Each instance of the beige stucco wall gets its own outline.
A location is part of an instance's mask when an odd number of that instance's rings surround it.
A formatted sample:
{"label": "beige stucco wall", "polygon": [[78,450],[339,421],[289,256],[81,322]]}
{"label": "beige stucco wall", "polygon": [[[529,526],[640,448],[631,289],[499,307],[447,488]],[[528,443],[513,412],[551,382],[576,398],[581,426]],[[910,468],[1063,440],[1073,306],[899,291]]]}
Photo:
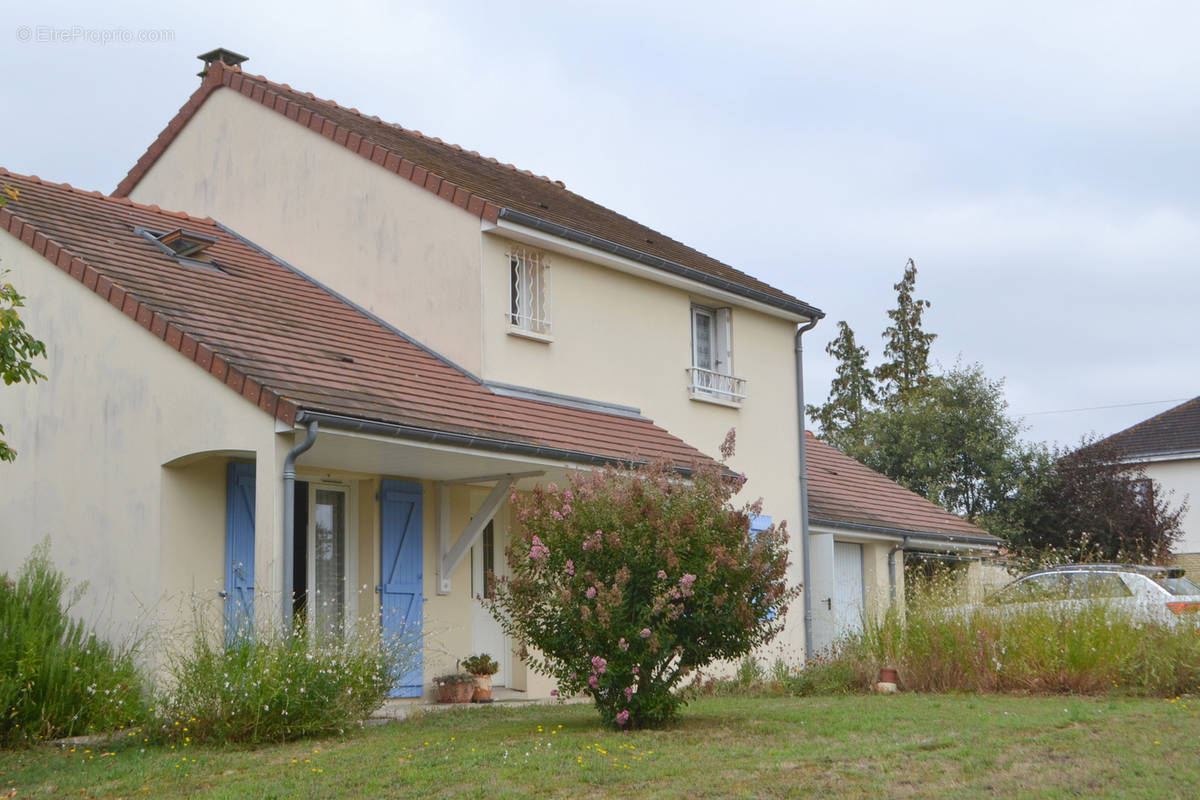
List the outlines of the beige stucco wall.
{"label": "beige stucco wall", "polygon": [[[794,355],[795,323],[746,308],[732,308],[733,373],[747,380],[747,397],[737,409],[690,398],[686,368],[692,365],[691,310],[693,304],[719,308],[729,304],[591,263],[561,252],[550,253],[553,301],[552,341],[538,341],[509,333],[509,240],[491,233],[483,237],[484,352],[482,377],[489,380],[637,407],[657,424],[712,456],[731,427],[737,430],[737,453],[729,464],[750,478],[738,500],[765,499],[764,510],[776,523],[786,521],[795,547],[800,540],[797,424]],[[802,614],[792,612],[783,641],[792,649],[803,647]],[[801,564],[798,555],[793,557],[792,584],[800,583]]]}
{"label": "beige stucco wall", "polygon": [[1200,552],[1200,457],[1185,460],[1159,461],[1144,464],[1143,468],[1148,477],[1159,483],[1164,491],[1174,492],[1167,500],[1172,507],[1177,506],[1187,499],[1189,507],[1182,520],[1183,535],[1173,548],[1174,553],[1184,554]]}
{"label": "beige stucco wall", "polygon": [[479,266],[479,218],[230,89],[219,89],[211,95],[129,196],[136,201],[214,218],[472,372],[480,370]]}
{"label": "beige stucco wall", "polygon": [[[259,462],[260,473],[274,470],[278,445],[272,419],[80,284],[5,233],[0,233],[0,260],[27,299],[23,315],[30,331],[47,343],[48,359],[36,365],[49,379],[39,384],[0,387],[0,415],[9,442],[20,452],[16,464],[0,464],[0,569],[16,570],[35,543],[49,536],[54,563],[74,580],[90,584],[75,612],[117,638],[137,628],[143,636],[174,628],[187,604],[180,597],[192,591],[208,592],[223,567],[224,464],[231,452]],[[259,526],[277,527],[277,503],[270,493],[260,493],[256,507]],[[269,568],[261,580],[266,590],[273,584]],[[212,452],[212,458],[186,458]],[[210,526],[219,519],[216,536]]]}

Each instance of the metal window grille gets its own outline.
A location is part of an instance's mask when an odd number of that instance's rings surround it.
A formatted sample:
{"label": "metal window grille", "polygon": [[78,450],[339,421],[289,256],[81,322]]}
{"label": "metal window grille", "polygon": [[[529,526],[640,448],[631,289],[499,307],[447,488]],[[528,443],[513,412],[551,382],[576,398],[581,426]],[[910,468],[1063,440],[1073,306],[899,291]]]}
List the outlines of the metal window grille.
{"label": "metal window grille", "polygon": [[510,308],[509,317],[511,326],[524,330],[544,334],[551,333],[551,314],[550,265],[545,255],[536,250],[512,245],[507,252],[510,265]]}
{"label": "metal window grille", "polygon": [[746,396],[746,380],[741,378],[698,367],[692,367],[687,369],[690,375],[690,389],[693,394],[706,394],[739,404]]}

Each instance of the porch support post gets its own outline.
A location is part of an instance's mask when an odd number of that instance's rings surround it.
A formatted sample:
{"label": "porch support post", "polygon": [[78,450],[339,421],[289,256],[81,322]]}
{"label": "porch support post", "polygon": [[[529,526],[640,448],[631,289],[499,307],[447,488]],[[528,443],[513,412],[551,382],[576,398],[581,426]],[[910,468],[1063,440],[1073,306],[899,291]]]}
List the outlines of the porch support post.
{"label": "porch support post", "polygon": [[517,476],[508,475],[499,478],[495,486],[453,545],[449,547],[449,487],[442,483],[437,484],[439,495],[439,544],[438,595],[450,594],[451,588],[451,576],[506,498]]}

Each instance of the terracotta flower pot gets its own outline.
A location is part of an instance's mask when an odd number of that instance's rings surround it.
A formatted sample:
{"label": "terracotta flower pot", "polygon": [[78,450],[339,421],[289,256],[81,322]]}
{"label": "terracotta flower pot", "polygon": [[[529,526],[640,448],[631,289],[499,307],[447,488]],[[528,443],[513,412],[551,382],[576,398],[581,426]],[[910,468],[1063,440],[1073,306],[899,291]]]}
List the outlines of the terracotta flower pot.
{"label": "terracotta flower pot", "polygon": [[438,693],[438,703],[466,703],[471,701],[475,688],[474,682],[468,681],[455,682],[445,681],[437,681]]}
{"label": "terracotta flower pot", "polygon": [[474,691],[472,699],[476,702],[483,701],[489,701],[492,699],[493,679],[491,674],[486,675],[476,674],[475,677]]}

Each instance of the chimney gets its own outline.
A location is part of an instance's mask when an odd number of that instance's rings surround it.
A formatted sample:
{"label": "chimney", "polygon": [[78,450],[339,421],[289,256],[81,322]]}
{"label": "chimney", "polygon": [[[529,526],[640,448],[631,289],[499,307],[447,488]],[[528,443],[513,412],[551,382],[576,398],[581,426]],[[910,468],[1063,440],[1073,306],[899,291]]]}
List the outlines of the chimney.
{"label": "chimney", "polygon": [[207,75],[209,68],[214,62],[219,61],[229,66],[236,67],[249,58],[224,48],[218,48],[196,57],[204,62],[204,69],[197,75],[202,78]]}

